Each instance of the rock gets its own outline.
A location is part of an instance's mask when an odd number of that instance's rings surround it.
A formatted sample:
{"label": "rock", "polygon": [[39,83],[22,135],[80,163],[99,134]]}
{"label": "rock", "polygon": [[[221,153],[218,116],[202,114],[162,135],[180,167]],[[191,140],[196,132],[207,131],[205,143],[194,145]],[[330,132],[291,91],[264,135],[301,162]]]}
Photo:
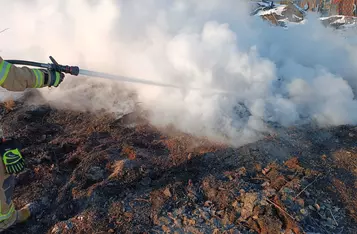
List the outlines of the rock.
{"label": "rock", "polygon": [[94,167],[91,167],[87,173],[87,178],[91,179],[90,180],[98,182],[99,181],[103,180],[105,177],[104,170],[100,167],[96,166],[92,166]]}

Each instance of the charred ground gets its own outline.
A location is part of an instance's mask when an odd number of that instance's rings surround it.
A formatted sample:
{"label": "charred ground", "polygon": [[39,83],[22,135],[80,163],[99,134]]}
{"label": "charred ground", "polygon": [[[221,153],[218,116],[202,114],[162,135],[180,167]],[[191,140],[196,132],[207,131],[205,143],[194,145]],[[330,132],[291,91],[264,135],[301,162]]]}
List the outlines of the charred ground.
{"label": "charred ground", "polygon": [[17,176],[17,185],[14,196],[14,202],[18,208],[29,202],[36,201],[43,203],[43,212],[25,223],[10,229],[7,233],[282,233],[357,233],[357,180],[357,128],[350,126],[326,129],[284,129],[276,135],[239,148],[232,148],[200,139],[170,129],[158,129],[146,122],[141,113],[133,113],[118,119],[114,115],[57,110],[44,105],[35,107],[21,101],[14,103],[2,103],[1,108],[1,122],[5,135],[14,135],[21,141],[28,166],[27,170]]}

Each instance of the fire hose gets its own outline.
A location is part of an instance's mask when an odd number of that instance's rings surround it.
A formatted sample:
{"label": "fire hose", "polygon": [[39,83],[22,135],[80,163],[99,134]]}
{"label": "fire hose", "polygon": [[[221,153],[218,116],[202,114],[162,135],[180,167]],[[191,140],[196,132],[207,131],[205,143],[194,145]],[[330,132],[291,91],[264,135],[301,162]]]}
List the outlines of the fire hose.
{"label": "fire hose", "polygon": [[116,75],[93,71],[81,69],[77,66],[62,65],[58,63],[51,55],[49,57],[52,63],[43,63],[30,61],[20,60],[4,60],[7,62],[16,65],[21,65],[38,67],[56,71],[76,76],[81,75],[87,76],[98,77],[123,81],[123,82],[138,83],[149,85],[165,87],[174,88],[184,90],[199,90],[207,92],[211,92],[223,94],[227,94],[229,93],[233,94],[233,92],[215,89],[204,89],[200,88],[186,87],[175,85],[158,82],[137,78],[131,77],[127,77]]}

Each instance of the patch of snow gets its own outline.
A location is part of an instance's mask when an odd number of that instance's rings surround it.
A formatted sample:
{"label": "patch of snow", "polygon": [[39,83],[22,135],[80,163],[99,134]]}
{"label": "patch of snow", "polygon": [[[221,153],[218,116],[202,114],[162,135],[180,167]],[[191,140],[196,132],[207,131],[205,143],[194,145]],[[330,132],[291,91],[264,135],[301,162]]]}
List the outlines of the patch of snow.
{"label": "patch of snow", "polygon": [[326,20],[330,18],[330,16],[326,17],[321,17],[318,19],[322,20]]}
{"label": "patch of snow", "polygon": [[321,17],[318,19],[323,20],[327,20],[335,18],[345,18],[345,15],[330,15],[332,16]]}
{"label": "patch of snow", "polygon": [[341,27],[345,28],[355,28],[356,26],[356,22],[354,22],[350,24],[346,24]]}
{"label": "patch of snow", "polygon": [[303,20],[303,18],[298,16],[294,14],[292,16],[297,19],[299,20]]}
{"label": "patch of snow", "polygon": [[338,19],[332,23],[336,23],[345,24],[346,22],[345,17],[341,17],[343,18]]}
{"label": "patch of snow", "polygon": [[286,5],[281,5],[277,7],[269,10],[264,11],[264,10],[259,11],[259,12],[256,14],[261,16],[264,15],[276,14],[282,16],[283,16],[282,12],[285,11]]}
{"label": "patch of snow", "polygon": [[299,22],[292,22],[287,19],[281,19],[283,20],[279,20],[279,22],[283,22],[285,26],[283,27],[286,29],[297,26],[304,24],[308,23],[307,22],[307,21],[308,20],[304,19]]}

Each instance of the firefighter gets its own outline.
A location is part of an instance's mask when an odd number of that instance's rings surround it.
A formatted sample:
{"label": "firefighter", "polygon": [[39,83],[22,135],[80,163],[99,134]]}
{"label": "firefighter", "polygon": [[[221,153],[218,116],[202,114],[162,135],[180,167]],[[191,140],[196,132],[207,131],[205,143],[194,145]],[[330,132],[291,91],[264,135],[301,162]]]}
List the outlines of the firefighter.
{"label": "firefighter", "polygon": [[[12,196],[15,184],[15,175],[22,171],[25,166],[24,160],[21,154],[21,144],[15,139],[7,139],[2,136],[0,138],[0,156],[2,160],[0,160],[0,232],[2,232],[15,224],[24,222],[32,215],[38,212],[40,208],[38,203],[29,203],[19,210],[15,209],[14,204],[12,200]],[[62,73],[51,70],[37,69],[32,69],[28,67],[17,67],[5,61],[0,56],[0,86],[10,91],[23,91],[28,88],[56,87],[64,80],[64,74]]]}

